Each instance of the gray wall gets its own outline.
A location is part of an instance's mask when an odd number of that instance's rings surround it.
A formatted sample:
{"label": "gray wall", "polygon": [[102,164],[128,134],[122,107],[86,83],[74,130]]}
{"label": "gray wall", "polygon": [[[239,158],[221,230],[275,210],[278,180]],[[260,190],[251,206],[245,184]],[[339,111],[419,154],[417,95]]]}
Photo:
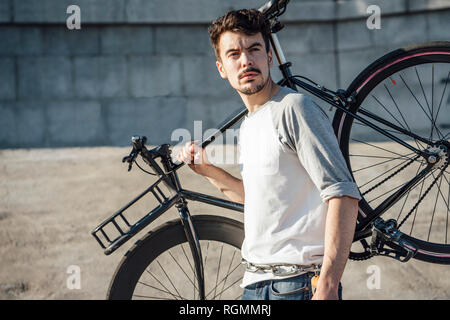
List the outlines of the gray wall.
{"label": "gray wall", "polygon": [[[128,145],[130,136],[134,134],[147,135],[151,144],[169,142],[172,131],[177,128],[193,129],[193,120],[202,120],[203,130],[216,126],[229,114],[242,106],[238,96],[218,74],[215,67],[215,60],[206,29],[209,22],[229,9],[257,7],[265,1],[175,0],[0,0],[0,148],[112,145]],[[332,89],[345,88],[360,71],[375,59],[393,49],[406,44],[435,40],[450,40],[450,0],[346,0],[342,1],[324,0],[307,1],[291,0],[286,13],[281,19],[287,27],[278,34],[288,60],[294,63],[294,73],[307,76]],[[366,8],[374,3],[381,8],[381,30],[369,30],[366,26]],[[75,4],[81,8],[81,30],[68,30],[66,26],[67,6]],[[276,66],[272,73],[276,81],[281,77]]]}

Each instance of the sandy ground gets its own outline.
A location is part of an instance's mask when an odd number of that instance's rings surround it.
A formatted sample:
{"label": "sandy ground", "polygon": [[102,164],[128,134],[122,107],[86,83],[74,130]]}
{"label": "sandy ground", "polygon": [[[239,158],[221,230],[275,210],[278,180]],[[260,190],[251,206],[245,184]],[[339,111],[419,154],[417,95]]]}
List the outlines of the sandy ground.
{"label": "sandy ground", "polygon": [[[152,178],[137,169],[127,172],[126,165],[121,163],[122,157],[128,154],[129,148],[98,147],[94,148],[70,148],[58,149],[6,150],[0,152],[0,299],[104,299],[112,275],[123,255],[137,239],[156,225],[177,217],[177,212],[172,209],[111,255],[107,257],[89,232],[98,224],[150,185]],[[450,299],[450,267],[415,261],[403,263],[380,256],[363,262],[349,261],[343,277],[344,299]],[[221,196],[204,178],[194,175],[186,165],[180,172],[181,180],[185,188],[214,195]],[[193,202],[189,206],[192,214],[209,213],[231,217],[243,221],[240,213]],[[79,267],[81,284],[79,289],[68,286],[67,282],[71,275],[72,266]],[[379,272],[379,288],[373,288],[373,274]],[[237,166],[228,165],[227,169],[238,177],[239,173]]]}

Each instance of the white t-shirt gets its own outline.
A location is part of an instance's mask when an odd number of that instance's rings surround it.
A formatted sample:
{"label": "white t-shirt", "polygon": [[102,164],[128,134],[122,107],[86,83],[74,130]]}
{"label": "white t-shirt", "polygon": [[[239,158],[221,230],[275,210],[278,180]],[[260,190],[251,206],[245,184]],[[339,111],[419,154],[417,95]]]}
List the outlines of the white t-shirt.
{"label": "white t-shirt", "polygon": [[[311,98],[287,88],[281,88],[268,102],[253,112],[246,115],[240,127],[239,140],[239,160],[245,193],[244,214],[245,236],[241,251],[243,259],[258,264],[297,264],[301,265],[322,264],[324,251],[325,223],[328,206],[325,201],[333,197],[348,196],[360,199],[359,191],[349,172],[330,123],[325,113]],[[246,272],[241,287],[260,281],[279,278],[264,272]]]}

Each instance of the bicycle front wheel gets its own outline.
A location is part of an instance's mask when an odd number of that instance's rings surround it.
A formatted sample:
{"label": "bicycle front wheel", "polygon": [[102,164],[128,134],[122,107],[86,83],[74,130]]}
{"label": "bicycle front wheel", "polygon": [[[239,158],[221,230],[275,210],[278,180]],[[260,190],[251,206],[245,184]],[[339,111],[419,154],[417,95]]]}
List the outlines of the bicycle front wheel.
{"label": "bicycle front wheel", "polygon": [[[196,277],[194,261],[180,220],[174,220],[164,224],[148,234],[140,240],[125,254],[114,275],[106,298],[124,300],[133,299],[182,300],[187,299],[192,300],[199,299],[199,292]],[[204,268],[205,294],[207,300],[225,300],[239,299],[243,293],[240,285],[245,269],[241,262],[240,248],[244,238],[243,223],[228,218],[208,215],[191,216],[200,241]]]}
{"label": "bicycle front wheel", "polygon": [[[383,214],[383,220],[392,219],[397,220],[399,230],[406,234],[407,240],[419,249],[415,258],[429,262],[450,264],[449,206],[450,200],[450,171],[448,167],[450,130],[450,42],[434,42],[407,47],[394,51],[377,60],[363,71],[352,83],[347,90],[355,95],[356,103],[351,106],[351,111],[379,127],[392,136],[420,151],[426,151],[435,155],[436,161],[430,172]],[[333,126],[344,157],[363,198],[359,204],[358,224],[364,225],[373,220],[374,211],[388,199],[421,172],[428,164],[425,158],[403,144],[390,138],[364,123],[338,110],[333,120]],[[374,121],[373,116],[377,117],[383,121]]]}

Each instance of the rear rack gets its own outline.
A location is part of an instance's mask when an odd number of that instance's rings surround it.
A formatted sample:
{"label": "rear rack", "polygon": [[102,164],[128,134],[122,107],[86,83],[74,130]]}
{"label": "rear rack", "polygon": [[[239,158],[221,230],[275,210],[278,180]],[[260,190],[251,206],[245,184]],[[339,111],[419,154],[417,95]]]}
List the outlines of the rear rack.
{"label": "rear rack", "polygon": [[[161,189],[158,185],[163,182],[165,177],[161,177],[148,188],[129,203],[95,228],[91,233],[104,250],[105,255],[109,255],[145,227],[174,205],[180,198],[179,193],[168,197]],[[159,204],[159,205],[149,212],[138,221],[132,225],[130,224],[125,215],[125,211],[131,206],[148,193],[150,193],[155,197]],[[113,230],[111,231],[105,230],[109,228]]]}

